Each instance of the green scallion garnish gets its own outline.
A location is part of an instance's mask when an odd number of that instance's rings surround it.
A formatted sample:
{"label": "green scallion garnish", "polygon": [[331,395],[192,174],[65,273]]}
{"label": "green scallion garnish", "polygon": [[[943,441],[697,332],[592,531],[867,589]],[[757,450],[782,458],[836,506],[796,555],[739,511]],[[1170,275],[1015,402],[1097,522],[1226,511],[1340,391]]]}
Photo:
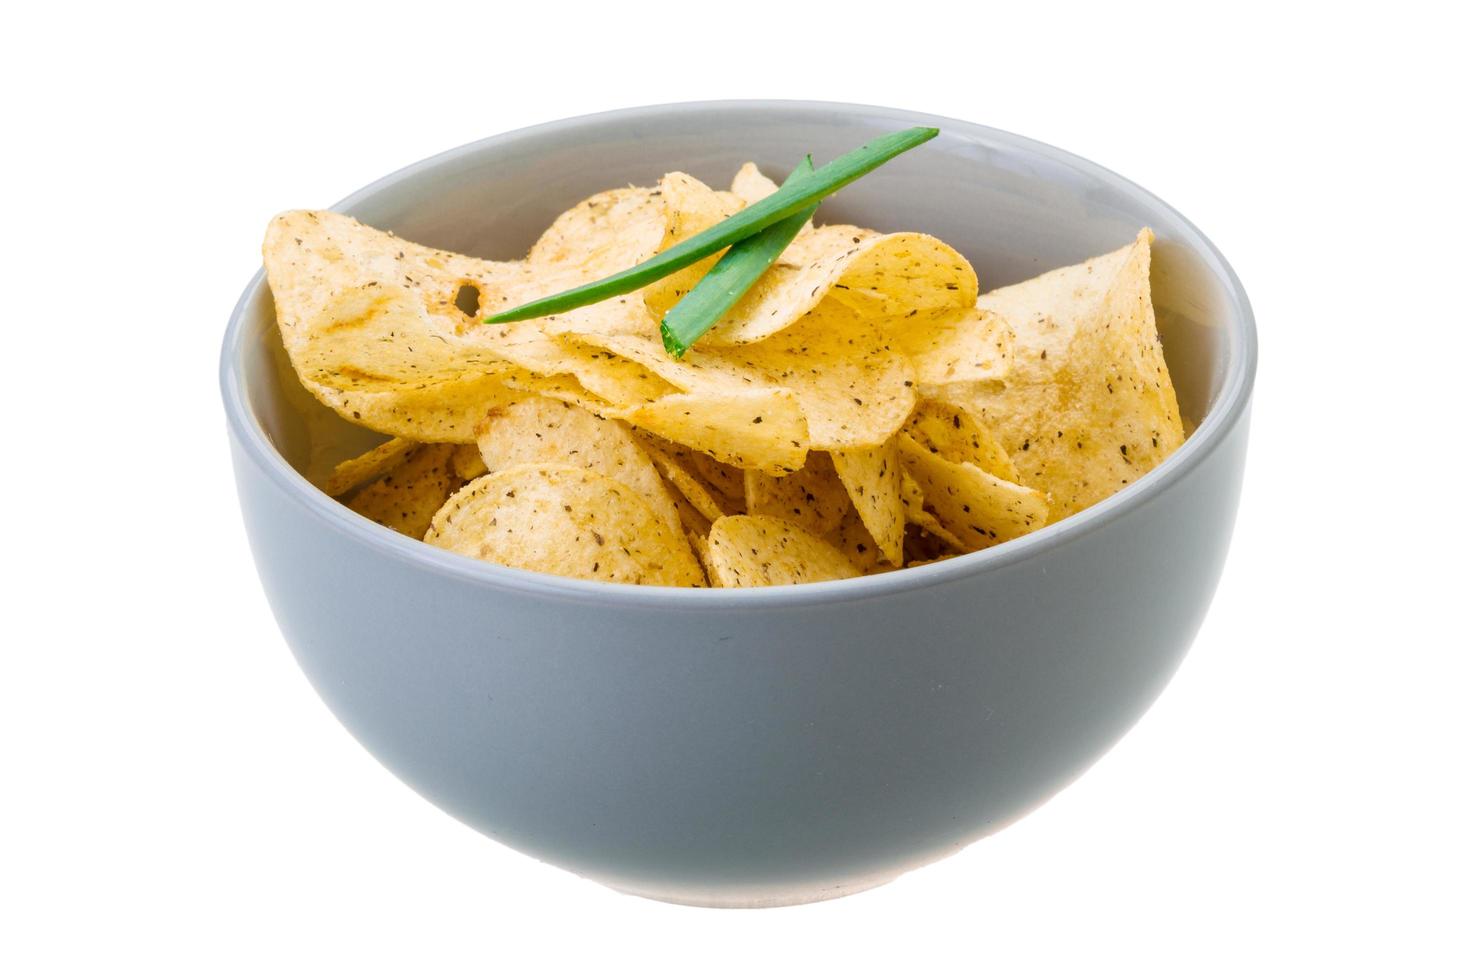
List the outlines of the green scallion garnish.
{"label": "green scallion garnish", "polygon": [[503,323],[551,315],[582,307],[644,287],[787,218],[797,215],[826,197],[898,155],[937,136],[938,128],[917,127],[886,135],[845,154],[802,177],[789,181],[772,195],[638,265],[608,277],[486,317],[485,323]]}
{"label": "green scallion garnish", "polygon": [[[733,244],[691,291],[665,314],[659,326],[665,349],[676,358],[682,357],[696,340],[711,328],[751,287],[787,247],[817,210],[818,204],[812,204],[805,209]],[[808,155],[789,176],[783,188],[814,172],[811,159]]]}

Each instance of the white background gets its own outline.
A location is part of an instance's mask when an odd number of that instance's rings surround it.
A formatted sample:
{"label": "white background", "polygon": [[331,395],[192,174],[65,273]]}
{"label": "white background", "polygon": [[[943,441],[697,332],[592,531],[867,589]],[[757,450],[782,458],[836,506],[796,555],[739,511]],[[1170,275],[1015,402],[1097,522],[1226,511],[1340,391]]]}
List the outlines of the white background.
{"label": "white background", "polygon": [[[7,976],[947,975],[1027,976],[1466,976],[1468,907],[1466,513],[1467,162],[1464,34],[1411,2],[1385,6],[1373,17],[1245,5],[989,9],[980,4],[601,4],[588,13],[547,0],[531,4],[199,4],[168,11],[126,4],[7,15],[1,63],[5,93],[3,357],[5,638],[0,670],[0,974]],[[1209,619],[1174,684],[1130,735],[1078,783],[1010,830],[880,890],[822,905],[745,913],[672,907],[619,895],[491,843],[420,801],[366,755],[318,702],[280,639],[255,578],[236,510],[215,377],[218,342],[272,213],[325,206],[384,173],[450,146],[547,119],[642,103],[728,97],[814,98],[896,105],[983,122],[1068,148],[1133,178],[1188,214],[1231,258],[1256,304],[1262,351],[1252,450],[1234,552]]]}

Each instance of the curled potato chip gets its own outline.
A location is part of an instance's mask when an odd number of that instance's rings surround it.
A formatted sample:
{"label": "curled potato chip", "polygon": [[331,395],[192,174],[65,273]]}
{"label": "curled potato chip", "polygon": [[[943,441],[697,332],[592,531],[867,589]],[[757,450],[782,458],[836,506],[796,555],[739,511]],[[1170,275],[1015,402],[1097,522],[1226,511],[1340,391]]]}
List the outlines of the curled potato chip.
{"label": "curled potato chip", "polygon": [[606,414],[740,468],[754,468],[778,474],[799,470],[806,456],[808,444],[806,425],[795,397],[782,389],[748,389],[743,391],[680,393],[626,409],[608,410]]}
{"label": "curled potato chip", "polygon": [[528,262],[537,265],[572,267],[586,282],[602,278],[643,262],[654,255],[663,244],[667,231],[665,211],[654,188],[628,187],[600,192],[562,213],[542,235],[528,253]]}
{"label": "curled potato chip", "polygon": [[[707,532],[707,525],[718,518],[740,510],[739,505],[715,491],[688,466],[680,453],[666,451],[654,443],[654,437],[640,440],[640,444],[663,476],[667,484],[675,489],[676,505],[681,499],[703,518],[701,533]],[[691,527],[690,521],[685,519],[685,527]]]}
{"label": "curled potato chip", "polygon": [[[902,550],[900,546],[898,564],[892,563],[886,558],[856,510],[851,508],[843,517],[837,528],[823,536],[846,556],[849,561],[864,575],[892,570],[902,563]],[[899,534],[901,545],[903,534],[903,529],[900,523]]]}
{"label": "curled potato chip", "polygon": [[422,539],[434,515],[459,485],[449,461],[455,447],[448,445],[423,445],[413,450],[406,459],[377,480],[359,490],[345,501],[348,507],[359,514],[382,525],[414,538]]}
{"label": "curled potato chip", "polygon": [[472,444],[455,446],[451,458],[451,467],[456,477],[464,483],[486,474],[488,470],[478,446]]}
{"label": "curled potato chip", "polygon": [[491,410],[477,431],[478,449],[490,473],[528,463],[554,463],[587,467],[622,484],[643,497],[649,508],[674,529],[683,529],[677,510],[651,460],[622,423],[597,417],[586,410],[545,397],[533,397]]}
{"label": "curled potato chip", "polygon": [[284,347],[305,388],[344,417],[385,433],[425,441],[464,441],[464,419],[477,417],[505,393],[497,378],[514,367],[460,331],[476,317],[463,306],[477,307],[482,293],[528,278],[523,264],[486,262],[418,246],[330,212],[298,211],[278,215],[268,227],[263,253]]}
{"label": "curled potato chip", "polygon": [[399,437],[394,437],[360,455],[337,464],[322,485],[323,492],[330,496],[339,496],[359,485],[382,476],[404,462],[420,446],[417,442]]}
{"label": "curled potato chip", "polygon": [[932,509],[941,525],[971,551],[1015,538],[1045,525],[1047,517],[1046,499],[1039,491],[1002,480],[967,462],[953,462],[934,450],[922,446],[906,433],[897,437],[898,450],[903,464],[921,489],[925,504]]}
{"label": "curled potato chip", "polygon": [[973,305],[978,286],[973,270],[964,258],[940,240],[917,233],[880,234],[845,224],[816,227],[799,235],[781,256],[700,342],[707,347],[747,344],[764,340],[790,327],[830,297],[865,318],[902,317],[933,310],[962,308]]}
{"label": "curled potato chip", "polygon": [[773,476],[754,470],[744,470],[744,494],[747,513],[781,517],[820,536],[836,529],[851,506],[847,492],[827,453],[815,452],[808,455],[805,465],[795,473],[783,476]]}
{"label": "curled potato chip", "polygon": [[731,190],[747,207],[769,196],[778,189],[778,185],[763,174],[753,162],[746,162],[737,172],[732,182]]}
{"label": "curled potato chip", "polygon": [[905,516],[901,490],[902,472],[895,443],[890,440],[880,446],[832,452],[831,457],[836,472],[881,558],[894,566],[901,562],[905,523]]}
{"label": "curled potato chip", "polygon": [[764,342],[718,351],[743,373],[753,373],[794,394],[805,418],[813,448],[830,450],[881,445],[901,427],[915,405],[911,362],[893,348],[875,324],[837,305],[826,305],[807,314],[797,323]]}
{"label": "curled potato chip", "polygon": [[956,386],[966,388],[977,383],[992,382],[1004,378],[1009,371],[1015,335],[1002,316],[974,306],[893,321],[892,331],[897,345],[912,361],[916,383],[921,393],[931,397],[941,397]]}
{"label": "curled potato chip", "polygon": [[960,540],[944,528],[937,518],[924,507],[922,491],[912,475],[905,470],[901,473],[900,486],[900,494],[904,510],[905,521],[917,531],[941,541],[956,553],[963,553],[967,550]]}
{"label": "curled potato chip", "polygon": [[678,586],[703,586],[704,576],[682,531],[654,512],[641,494],[613,479],[579,466],[525,464],[490,473],[461,488],[434,517],[425,541],[465,555],[528,570],[608,582]]}
{"label": "curled potato chip", "polygon": [[743,587],[790,584],[855,577],[861,573],[836,547],[796,525],[778,518],[761,515],[732,515],[714,522],[707,543],[712,584],[722,587]]}
{"label": "curled potato chip", "polygon": [[1016,336],[1012,371],[997,385],[978,387],[964,403],[992,428],[1016,464],[1022,482],[1050,495],[1052,520],[1063,518],[1110,495],[1149,471],[1182,444],[1184,436],[1177,401],[1157,333],[1149,283],[1151,231],[1144,229],[1132,244],[1106,255],[992,292],[979,300],[979,306],[1004,316]]}
{"label": "curled potato chip", "polygon": [[[663,176],[658,191],[663,210],[665,232],[660,251],[664,250],[711,227],[744,207],[745,202],[734,193],[716,191],[687,174],[676,172]],[[716,253],[643,288],[642,294],[650,314],[656,319],[660,317],[691,289],[717,262],[721,253]]]}
{"label": "curled potato chip", "polygon": [[977,421],[971,413],[960,405],[930,400],[921,403],[905,427],[905,431],[922,445],[955,462],[968,462],[1008,482],[1020,482],[1015,466],[999,441],[986,425]]}

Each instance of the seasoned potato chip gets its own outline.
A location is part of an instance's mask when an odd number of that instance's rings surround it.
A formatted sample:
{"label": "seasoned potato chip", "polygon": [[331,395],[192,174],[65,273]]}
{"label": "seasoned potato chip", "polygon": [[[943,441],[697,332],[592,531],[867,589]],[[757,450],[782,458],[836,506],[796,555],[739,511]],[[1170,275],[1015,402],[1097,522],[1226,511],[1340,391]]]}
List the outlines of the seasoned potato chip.
{"label": "seasoned potato chip", "polygon": [[1015,466],[999,441],[986,425],[977,421],[971,413],[960,405],[931,400],[923,401],[905,426],[905,431],[923,446],[936,451],[951,461],[972,463],[985,471],[1011,483],[1020,482]]}
{"label": "seasoned potato chip", "polygon": [[811,447],[826,450],[879,445],[900,428],[915,403],[911,361],[896,350],[879,326],[836,304],[828,304],[803,317],[801,322],[761,343],[722,349],[695,348],[678,361],[669,357],[654,334],[629,333],[614,335],[572,333],[567,336],[588,346],[603,349],[640,363],[682,391],[714,401],[747,398],[764,389],[784,389],[796,398],[808,432]]}
{"label": "seasoned potato chip", "polygon": [[584,281],[592,281],[633,266],[653,256],[663,244],[667,231],[665,211],[654,188],[628,187],[601,192],[581,202],[558,217],[531,249],[527,261],[533,264],[574,267]]}
{"label": "seasoned potato chip", "polygon": [[930,397],[941,397],[957,385],[965,389],[974,384],[1001,380],[1009,371],[1015,334],[1002,317],[988,310],[970,307],[893,321],[893,333],[898,347],[909,356],[920,393]]}
{"label": "seasoned potato chip", "polygon": [[464,483],[486,474],[488,470],[480,451],[478,445],[457,445],[451,456],[451,467],[456,477]]}
{"label": "seasoned potato chip", "polygon": [[[665,443],[652,437],[640,440],[640,444],[664,477],[666,482],[674,488],[676,504],[682,500],[704,519],[702,533],[707,530],[707,525],[720,517],[740,511],[740,507],[723,495],[719,495],[696,474],[677,453],[666,452],[653,442]],[[685,528],[693,528],[686,516]]]}
{"label": "seasoned potato chip", "polygon": [[874,324],[836,305],[826,305],[804,316],[801,321],[764,342],[719,351],[728,361],[789,391],[795,396],[805,417],[812,448],[832,450],[882,445],[901,426],[915,405],[911,362],[896,351]]}
{"label": "seasoned potato chip", "polygon": [[906,522],[915,532],[932,537],[942,542],[955,553],[963,553],[967,550],[959,538],[947,531],[935,516],[924,507],[922,491],[912,475],[905,470],[901,473],[900,492]]}
{"label": "seasoned potato chip", "polygon": [[491,473],[463,487],[435,515],[425,541],[462,554],[524,569],[600,581],[676,586],[703,586],[704,576],[683,533],[653,511],[641,494],[612,479],[580,466],[525,464]]}
{"label": "seasoned potato chip", "polygon": [[464,441],[463,419],[477,417],[504,394],[497,378],[514,367],[485,346],[463,336],[460,330],[475,319],[460,306],[478,304],[481,293],[527,277],[522,264],[484,262],[408,243],[342,216],[325,212],[288,212],[272,220],[262,249],[284,347],[303,384],[324,403],[348,419],[389,434],[427,441]]}
{"label": "seasoned potato chip", "polygon": [[723,587],[743,587],[790,584],[854,577],[861,573],[837,548],[790,522],[767,516],[733,515],[714,522],[707,541],[712,584]]}
{"label": "seasoned potato chip", "polygon": [[836,472],[881,558],[893,565],[901,563],[905,521],[904,507],[901,492],[901,468],[895,444],[891,440],[880,446],[832,452],[831,457]]}
{"label": "seasoned potato chip", "polygon": [[330,496],[339,496],[363,483],[382,476],[404,462],[420,444],[400,437],[394,437],[363,454],[337,464],[322,485],[322,490]]}
{"label": "seasoned potato chip", "polygon": [[922,446],[907,434],[899,434],[897,444],[901,460],[922,491],[926,505],[932,508],[941,525],[969,550],[976,550],[1017,537],[1046,524],[1047,512],[1045,498],[1039,491],[1002,480],[967,462],[954,462],[935,451]]}
{"label": "seasoned potato chip", "polygon": [[744,493],[747,512],[783,518],[818,535],[823,535],[837,528],[851,505],[846,488],[838,477],[831,458],[825,453],[815,452],[808,455],[805,465],[797,472],[784,476],[773,476],[754,470],[744,471]]}
{"label": "seasoned potato chip", "polygon": [[1013,369],[1001,384],[977,389],[965,403],[996,433],[1018,467],[1021,481],[1050,495],[1052,520],[1068,516],[1135,481],[1174,451],[1184,440],[1179,410],[1156,330],[1149,281],[1151,231],[1144,229],[1134,243],[1110,254],[990,293],[980,299],[979,306],[1003,315],[1016,334]]}
{"label": "seasoned potato chip", "polygon": [[588,468],[619,482],[642,496],[653,512],[661,517],[673,529],[682,530],[674,500],[668,494],[656,468],[624,424],[595,416],[586,410],[545,397],[533,397],[491,410],[477,431],[478,449],[490,473],[529,463],[557,463]]}
{"label": "seasoned potato chip", "polygon": [[[852,509],[844,515],[838,527],[824,536],[831,543],[864,575],[891,570],[899,566],[886,558],[856,510]],[[903,528],[900,522],[899,538],[902,543]],[[900,547],[899,564],[902,559],[902,551]]]}
{"label": "seasoned potato chip", "polygon": [[680,393],[628,409],[610,410],[606,413],[674,442],[711,455],[717,459],[742,468],[755,468],[778,474],[799,470],[806,456],[808,444],[806,425],[795,397],[782,389],[750,389],[738,392],[704,394],[700,392]]}
{"label": "seasoned potato chip", "polygon": [[375,482],[364,487],[345,501],[349,508],[367,518],[413,538],[423,538],[434,515],[460,484],[453,472],[450,459],[455,447],[448,445],[426,445],[416,448],[406,459]]}
{"label": "seasoned potato chip", "polygon": [[[675,172],[663,176],[658,188],[665,225],[665,233],[660,250],[664,250],[711,227],[744,207],[745,202],[734,193],[716,191],[685,173]],[[659,318],[695,285],[719,259],[717,253],[645,287],[641,292],[648,310],[655,319]]]}
{"label": "seasoned potato chip", "polygon": [[763,174],[753,162],[747,162],[739,169],[732,182],[731,190],[747,207],[767,197],[778,189],[778,185]]}
{"label": "seasoned potato chip", "polygon": [[700,342],[707,347],[754,343],[772,336],[794,324],[830,296],[865,318],[907,316],[933,310],[960,309],[973,305],[977,289],[975,274],[965,259],[938,239],[915,233],[882,234],[847,225],[828,225],[801,232],[777,261]]}

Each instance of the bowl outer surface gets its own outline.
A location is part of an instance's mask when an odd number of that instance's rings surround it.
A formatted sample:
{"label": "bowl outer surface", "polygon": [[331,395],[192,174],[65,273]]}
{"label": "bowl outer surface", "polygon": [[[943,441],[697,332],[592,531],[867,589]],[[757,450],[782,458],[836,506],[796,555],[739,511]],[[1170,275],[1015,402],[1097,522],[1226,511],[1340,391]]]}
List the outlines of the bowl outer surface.
{"label": "bowl outer surface", "polygon": [[[1014,543],[938,565],[851,582],[727,593],[596,586],[474,563],[379,529],[320,496],[271,446],[301,466],[304,408],[278,373],[270,295],[257,278],[240,303],[225,347],[223,382],[242,509],[263,583],[287,641],[322,697],[357,738],[393,772],[455,816],[517,849],[621,888],[669,899],[710,904],[775,904],[824,898],[883,880],[962,846],[1027,812],[1089,766],[1142,714],[1180,662],[1207,608],[1229,544],[1244,459],[1254,340],[1249,309],[1228,265],[1186,220],[1135,186],[1059,151],[978,126],[946,120],[933,152],[907,155],[848,189],[823,220],[851,217],[880,228],[919,228],[950,240],[975,262],[986,288],[1117,247],[1146,222],[1159,233],[1155,304],[1186,413],[1205,419],[1182,451],[1135,486],[1083,514]],[[344,202],[343,210],[414,240],[496,258],[520,254],[563,206],[607,185],[650,181],[675,166],[715,184],[750,157],[779,175],[799,151],[827,159],[877,133],[932,119],[903,111],[802,103],[720,103],[631,110],[538,127],[449,152],[385,179]]]}

